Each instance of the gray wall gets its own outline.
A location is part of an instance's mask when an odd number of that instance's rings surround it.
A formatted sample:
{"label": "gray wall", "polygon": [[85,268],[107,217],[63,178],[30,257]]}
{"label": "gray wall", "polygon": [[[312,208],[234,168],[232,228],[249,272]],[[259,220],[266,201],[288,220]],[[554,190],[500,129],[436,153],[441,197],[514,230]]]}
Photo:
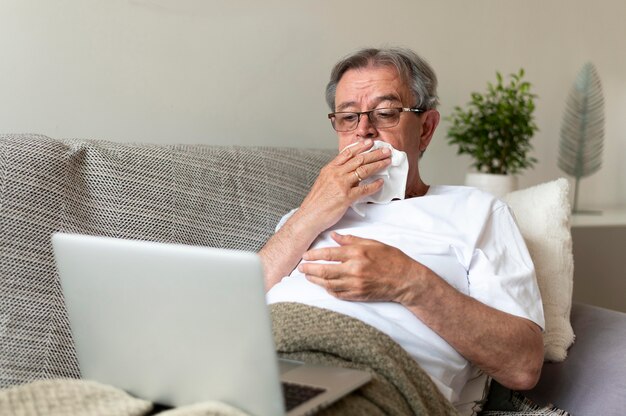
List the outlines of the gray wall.
{"label": "gray wall", "polygon": [[575,302],[589,303],[607,308],[626,312],[626,225],[619,225],[615,226],[603,226],[573,227],[572,232],[574,255],[574,289],[573,298]]}
{"label": "gray wall", "polygon": [[[606,141],[603,170],[582,182],[581,207],[626,206],[626,164],[620,162],[626,153],[626,56],[624,52],[626,1],[551,0],[503,1],[491,0],[399,1],[347,0],[285,1],[267,0],[0,0],[0,132],[35,132],[57,137],[104,138],[118,141],[173,142],[314,147],[335,147],[335,138],[327,120],[323,92],[330,67],[340,57],[358,47],[391,44],[411,47],[428,58],[440,76],[441,113],[448,115],[454,105],[466,104],[471,91],[482,90],[498,69],[506,74],[524,67],[539,96],[536,119],[541,130],[533,141],[539,165],[519,178],[522,187],[562,176],[556,165],[559,129],[564,100],[579,69],[588,59],[595,63],[603,80],[606,102]],[[442,124],[423,162],[425,179],[431,183],[462,183],[469,159],[459,158],[445,140],[446,123]]]}

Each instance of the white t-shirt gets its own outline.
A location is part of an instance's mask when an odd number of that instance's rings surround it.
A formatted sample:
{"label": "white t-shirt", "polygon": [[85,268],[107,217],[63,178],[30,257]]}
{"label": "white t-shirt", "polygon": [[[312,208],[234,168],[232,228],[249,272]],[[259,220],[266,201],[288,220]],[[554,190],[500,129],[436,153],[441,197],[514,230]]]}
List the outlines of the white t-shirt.
{"label": "white t-shirt", "polygon": [[[489,306],[530,320],[544,328],[543,309],[532,262],[522,237],[507,205],[489,194],[469,187],[451,186],[431,186],[425,196],[403,200],[395,200],[387,204],[368,204],[362,207],[364,218],[350,208],[339,222],[321,234],[312,244],[312,248],[338,246],[330,236],[331,231],[372,239],[398,248],[412,258],[429,268],[455,288]],[[340,300],[329,294],[323,288],[308,281],[296,268],[289,276],[285,277],[267,293],[267,303],[296,302],[324,308],[357,318],[387,334],[404,348],[430,376],[446,398],[457,406],[468,401],[461,392],[468,381],[476,377],[478,371],[464,357],[402,305],[392,302],[356,302]],[[291,213],[281,219],[281,226]],[[480,400],[480,396],[471,399]]]}

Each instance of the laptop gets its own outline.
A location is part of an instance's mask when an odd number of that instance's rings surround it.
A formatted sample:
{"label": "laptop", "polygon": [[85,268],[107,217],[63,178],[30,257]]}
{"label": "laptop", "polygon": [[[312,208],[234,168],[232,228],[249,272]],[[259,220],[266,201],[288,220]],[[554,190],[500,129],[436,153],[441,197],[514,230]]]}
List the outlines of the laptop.
{"label": "laptop", "polygon": [[[300,362],[279,360],[274,349],[269,311],[265,301],[262,267],[258,255],[250,252],[60,233],[54,233],[52,242],[82,377],[121,388],[134,396],[165,406],[177,407],[205,401],[224,402],[253,415],[295,415],[306,414],[326,406],[368,382],[371,377],[367,372],[341,368],[312,366]],[[287,407],[282,389],[292,390],[295,386],[307,400],[294,406],[290,393]]]}

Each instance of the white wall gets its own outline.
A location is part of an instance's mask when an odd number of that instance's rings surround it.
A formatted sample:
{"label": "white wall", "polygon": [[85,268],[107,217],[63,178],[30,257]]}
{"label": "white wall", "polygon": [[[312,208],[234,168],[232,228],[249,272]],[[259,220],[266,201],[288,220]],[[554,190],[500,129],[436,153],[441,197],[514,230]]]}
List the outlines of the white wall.
{"label": "white wall", "polygon": [[[524,66],[539,98],[536,116],[540,131],[533,140],[538,166],[521,177],[523,187],[563,175],[556,166],[560,124],[565,100],[577,72],[588,59],[596,65],[603,83],[606,109],[606,132],[603,170],[582,181],[581,207],[606,207],[626,205],[626,103],[626,1],[555,0],[388,1],[149,0],[0,0],[0,132],[36,132],[55,137],[99,138],[122,141],[294,146],[303,147],[335,147],[335,138],[326,117],[323,90],[332,64],[340,57],[361,46],[399,45],[411,47],[430,61],[440,76],[441,113],[448,116],[453,106],[466,103],[471,91],[482,90],[497,70],[507,74]],[[462,183],[469,159],[459,158],[445,140],[446,123],[442,124],[423,162],[423,174],[430,183]]]}

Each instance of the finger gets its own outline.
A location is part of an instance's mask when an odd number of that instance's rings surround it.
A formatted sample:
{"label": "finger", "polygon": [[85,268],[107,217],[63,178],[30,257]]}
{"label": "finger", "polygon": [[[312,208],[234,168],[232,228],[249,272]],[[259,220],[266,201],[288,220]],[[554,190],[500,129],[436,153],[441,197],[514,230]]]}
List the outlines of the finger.
{"label": "finger", "polygon": [[341,262],[345,261],[347,259],[345,251],[339,247],[326,247],[324,248],[312,249],[308,251],[303,254],[302,258],[307,261],[315,261],[319,260]]}
{"label": "finger", "polygon": [[331,238],[336,242],[342,246],[355,244],[371,242],[371,239],[367,239],[352,235],[348,234],[343,235],[336,232],[331,232]]}
{"label": "finger", "polygon": [[310,282],[322,287],[330,294],[336,297],[340,294],[349,290],[345,287],[340,279],[325,279],[318,276],[312,275],[306,275],[306,277]]}
{"label": "finger", "polygon": [[312,283],[327,289],[328,282],[327,284],[327,280],[318,276],[309,274],[305,274],[305,278]]}
{"label": "finger", "polygon": [[374,181],[369,183],[365,183],[361,182],[358,186],[353,186],[350,190],[350,199],[354,201],[365,196],[374,194],[382,188],[384,184],[384,179],[380,178]]}
{"label": "finger", "polygon": [[367,178],[376,173],[380,171],[391,164],[391,158],[387,158],[370,163],[359,166],[354,170],[359,174],[362,180],[363,179]]}
{"label": "finger", "polygon": [[351,160],[356,156],[370,149],[373,145],[373,141],[370,139],[365,139],[367,140],[357,142],[355,145],[344,148],[334,160],[336,165],[342,165]]}
{"label": "finger", "polygon": [[360,168],[355,169],[357,170],[352,171],[352,173],[354,176],[356,180],[356,183],[358,183],[362,181],[363,179],[359,174],[358,169]]}
{"label": "finger", "polygon": [[312,277],[316,279],[327,280],[334,280],[340,278],[342,275],[340,268],[337,267],[337,265],[330,264],[316,263],[311,263],[303,262],[298,265],[298,271],[304,274],[307,278]]}
{"label": "finger", "polygon": [[378,165],[386,166],[386,163],[391,163],[391,153],[390,149],[386,148],[381,148],[368,152],[364,152],[356,154],[352,157],[352,159],[346,162],[346,166],[350,169],[354,170],[361,166],[366,166],[373,163],[384,161],[387,161]]}

